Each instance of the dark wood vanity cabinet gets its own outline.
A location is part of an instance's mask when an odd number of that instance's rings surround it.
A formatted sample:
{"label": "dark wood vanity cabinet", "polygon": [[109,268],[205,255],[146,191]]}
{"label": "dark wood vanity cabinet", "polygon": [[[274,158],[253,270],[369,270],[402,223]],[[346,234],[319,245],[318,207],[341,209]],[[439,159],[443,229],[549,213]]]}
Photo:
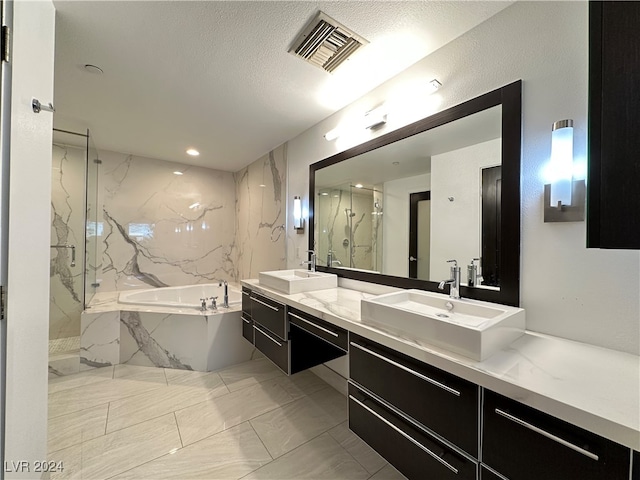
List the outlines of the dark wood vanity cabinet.
{"label": "dark wood vanity cabinet", "polygon": [[510,480],[564,480],[569,479],[592,480],[626,480],[630,478],[630,449],[515,401],[492,392],[485,390],[483,406],[483,429],[482,462]]}
{"label": "dark wood vanity cabinet", "polygon": [[242,291],[242,311],[241,315],[242,325],[242,333],[243,337],[249,341],[250,343],[254,344],[254,335],[253,322],[251,312],[250,290],[243,286]]}
{"label": "dark wood vanity cabinet", "polygon": [[587,191],[587,247],[625,249],[640,249],[640,224],[637,220],[640,214],[640,99],[640,1],[592,1],[589,5],[589,114],[588,141],[589,159]]}
{"label": "dark wood vanity cabinet", "polygon": [[389,403],[432,431],[446,439],[475,458],[478,458],[479,428],[479,386],[387,348],[357,335],[350,334],[350,377],[352,381]]}
{"label": "dark wood vanity cabinet", "polygon": [[357,335],[350,333],[349,427],[408,478],[425,479],[445,479],[449,478],[476,479],[478,467],[479,423],[479,387],[453,375],[394,351]]}
{"label": "dark wood vanity cabinet", "polygon": [[242,335],[285,373],[291,375],[347,354],[348,346],[348,332],[345,330],[311,315],[276,301],[246,287],[243,287],[242,320]]}
{"label": "dark wood vanity cabinet", "polygon": [[349,387],[349,428],[364,440],[409,479],[432,480],[445,480],[449,479],[476,480],[478,466],[476,462],[417,424],[403,413],[387,403],[378,399],[362,388],[350,382]]}
{"label": "dark wood vanity cabinet", "polygon": [[[286,306],[254,291],[247,289],[249,296],[249,306],[251,314],[251,325],[253,332],[253,342],[256,348],[260,351],[286,374],[290,374],[289,345],[287,338]],[[243,336],[247,337],[245,333],[245,326],[249,326],[245,314],[245,295],[243,295]]]}
{"label": "dark wood vanity cabinet", "polygon": [[348,346],[348,332],[345,330],[304,312],[288,307],[287,315],[289,326],[290,356],[290,373],[293,374],[321,364],[347,354]]}

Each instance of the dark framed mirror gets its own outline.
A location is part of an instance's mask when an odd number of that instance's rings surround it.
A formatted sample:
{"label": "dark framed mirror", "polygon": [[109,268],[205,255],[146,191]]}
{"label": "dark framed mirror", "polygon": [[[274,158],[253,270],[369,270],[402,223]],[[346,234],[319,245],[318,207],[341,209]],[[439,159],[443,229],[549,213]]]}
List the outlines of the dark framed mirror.
{"label": "dark framed mirror", "polygon": [[411,288],[448,293],[448,287],[438,290],[439,281],[449,279],[449,260],[456,259],[462,271],[461,297],[519,306],[520,248],[521,99],[522,83],[517,81],[312,164],[309,179],[309,249],[317,251],[317,269],[346,278],[403,288]]}

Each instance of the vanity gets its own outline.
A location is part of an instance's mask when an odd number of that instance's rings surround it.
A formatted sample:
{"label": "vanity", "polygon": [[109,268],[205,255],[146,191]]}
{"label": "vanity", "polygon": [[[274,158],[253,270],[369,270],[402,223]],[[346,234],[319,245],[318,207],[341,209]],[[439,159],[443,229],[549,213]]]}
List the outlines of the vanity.
{"label": "vanity", "polygon": [[262,286],[257,279],[243,282],[243,335],[286,373],[291,374],[343,355],[349,358],[348,398],[349,428],[410,479],[479,479],[484,480],[575,479],[638,480],[640,440],[640,370],[636,356],[526,331],[513,342],[481,362],[390,330],[361,321],[362,303],[387,295],[382,288],[345,279],[335,288],[287,294]]}
{"label": "vanity", "polygon": [[638,356],[527,331],[520,303],[520,271],[521,81],[517,81],[312,164],[309,171],[309,250],[318,275],[336,275],[338,284],[299,288],[315,281],[306,270],[290,270],[243,282],[243,335],[288,375],[348,354],[345,394],[348,398],[349,428],[410,479],[541,480],[640,480],[640,364]]}

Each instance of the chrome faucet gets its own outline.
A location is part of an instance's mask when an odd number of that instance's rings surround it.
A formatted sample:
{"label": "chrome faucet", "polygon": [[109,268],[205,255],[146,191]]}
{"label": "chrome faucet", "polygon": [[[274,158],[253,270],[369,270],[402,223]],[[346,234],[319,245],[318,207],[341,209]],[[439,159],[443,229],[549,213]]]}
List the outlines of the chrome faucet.
{"label": "chrome faucet", "polygon": [[207,311],[207,307],[206,303],[207,299],[206,297],[200,299],[201,303],[201,311]]}
{"label": "chrome faucet", "polygon": [[300,265],[310,265],[310,271],[315,273],[316,269],[316,254],[314,250],[307,250],[306,254],[307,253],[311,253],[310,254],[311,259],[307,261],[302,261]]}
{"label": "chrome faucet", "polygon": [[209,297],[209,298],[211,301],[211,309],[215,311],[216,309],[217,311],[217,300],[218,296],[214,296],[216,297]]}
{"label": "chrome faucet", "polygon": [[229,308],[228,297],[228,282],[225,280],[220,280],[219,282],[219,286],[224,286],[224,292],[222,308]]}
{"label": "chrome faucet", "polygon": [[453,299],[459,299],[460,297],[459,291],[460,285],[460,267],[458,267],[456,260],[448,260],[447,263],[453,263],[450,269],[450,279],[441,281],[438,286],[439,290],[443,290],[445,285],[450,285],[450,290],[449,297]]}

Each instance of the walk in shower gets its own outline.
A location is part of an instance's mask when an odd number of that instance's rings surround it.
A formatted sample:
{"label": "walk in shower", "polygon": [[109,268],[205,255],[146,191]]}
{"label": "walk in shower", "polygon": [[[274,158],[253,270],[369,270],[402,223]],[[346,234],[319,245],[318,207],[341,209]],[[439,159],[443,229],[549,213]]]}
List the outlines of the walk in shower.
{"label": "walk in shower", "polygon": [[381,267],[382,241],[381,223],[383,214],[381,189],[372,186],[354,185],[350,183],[320,190],[316,202],[318,229],[318,264],[336,267],[343,267],[374,271],[379,271]]}
{"label": "walk in shower", "polygon": [[94,294],[97,283],[96,275],[101,259],[98,249],[99,225],[98,171],[100,163],[97,150],[88,130],[84,133],[72,132],[54,129],[53,136],[52,157],[50,288],[49,339],[49,375],[64,375],[79,371],[80,325],[81,313]]}

